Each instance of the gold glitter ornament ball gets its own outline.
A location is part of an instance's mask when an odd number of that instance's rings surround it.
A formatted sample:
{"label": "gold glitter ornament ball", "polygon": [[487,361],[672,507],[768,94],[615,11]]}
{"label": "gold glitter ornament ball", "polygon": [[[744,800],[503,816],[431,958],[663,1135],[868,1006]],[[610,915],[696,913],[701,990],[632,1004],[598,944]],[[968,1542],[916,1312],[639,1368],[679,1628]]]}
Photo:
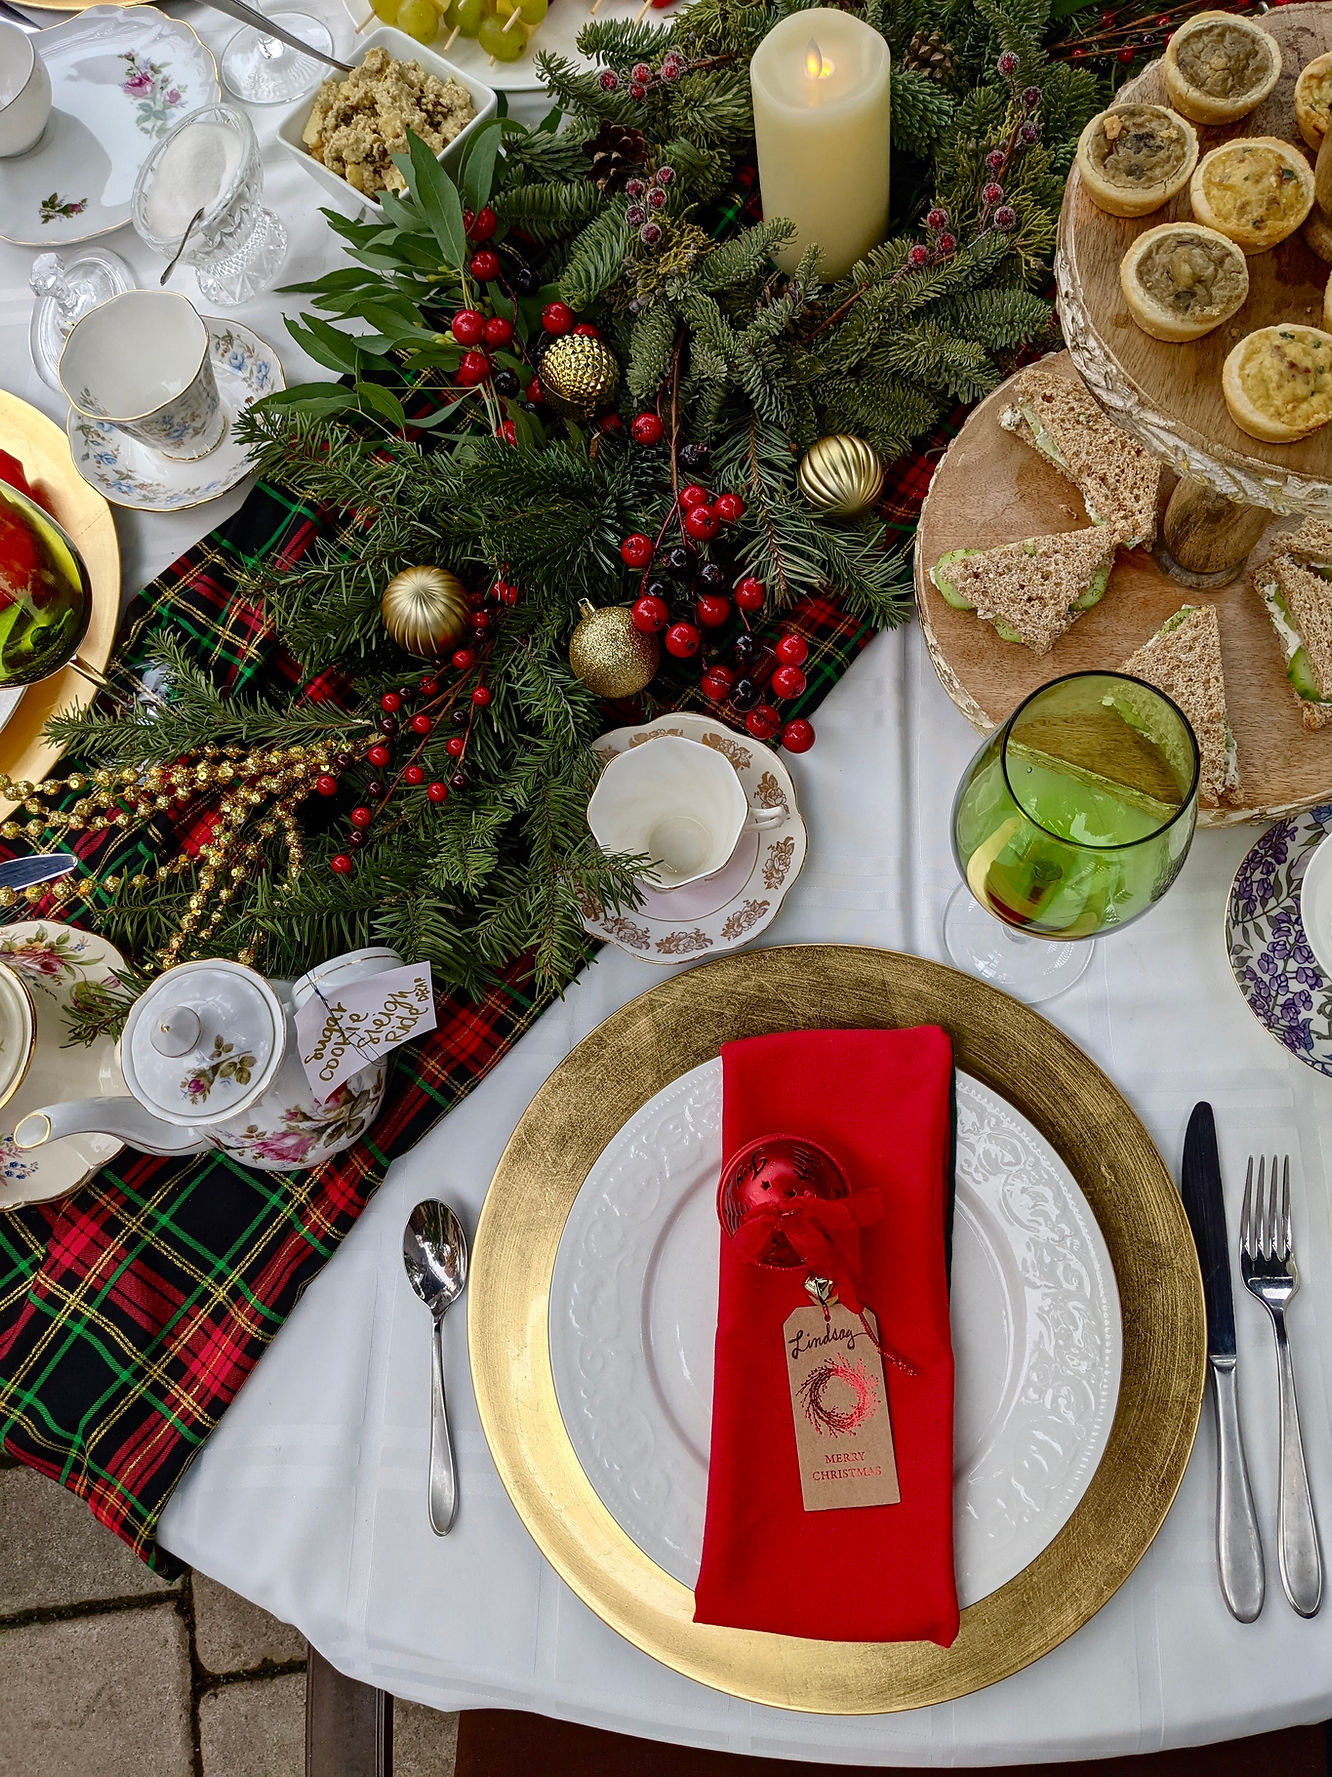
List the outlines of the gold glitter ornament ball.
{"label": "gold glitter ornament ball", "polygon": [[545,399],[556,411],[567,416],[588,418],[611,401],[618,386],[620,372],[617,360],[603,341],[584,335],[568,334],[554,340],[542,355],[538,368],[539,379]]}
{"label": "gold glitter ornament ball", "polygon": [[610,699],[628,698],[646,687],[656,673],[661,658],[657,636],[642,633],[634,627],[629,607],[596,608],[586,599],[580,602],[581,617],[572,635],[569,648],[569,663],[576,676],[597,696]]}
{"label": "gold glitter ornament ball", "polygon": [[884,480],[884,469],[876,452],[863,440],[851,435],[839,434],[821,437],[804,454],[798,470],[798,486],[808,504],[831,518],[850,518],[860,516],[879,498]]}
{"label": "gold glitter ornament ball", "polygon": [[400,571],[385,587],[381,600],[381,616],[391,640],[408,652],[428,659],[440,656],[459,640],[468,625],[469,609],[466,590],[456,575],[437,567],[420,565]]}

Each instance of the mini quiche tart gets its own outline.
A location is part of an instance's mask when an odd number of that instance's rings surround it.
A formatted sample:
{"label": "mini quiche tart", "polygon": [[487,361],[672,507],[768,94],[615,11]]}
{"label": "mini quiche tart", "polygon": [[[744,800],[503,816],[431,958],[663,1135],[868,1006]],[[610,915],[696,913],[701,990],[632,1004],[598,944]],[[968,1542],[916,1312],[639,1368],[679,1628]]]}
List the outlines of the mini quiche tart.
{"label": "mini quiche tart", "polygon": [[1273,90],[1282,69],[1281,51],[1272,37],[1246,18],[1220,11],[1207,11],[1198,14],[1174,32],[1166,48],[1162,65],[1167,94],[1172,108],[1194,122],[1214,124],[1235,121],[1251,112]]}
{"label": "mini quiche tart", "polygon": [[1279,324],[1254,331],[1238,342],[1225,361],[1222,374],[1223,397],[1237,426],[1254,438],[1269,442],[1291,442],[1307,436],[1332,420],[1332,332],[1297,324]]}
{"label": "mini quiche tart", "polygon": [[1297,124],[1305,143],[1316,152],[1320,147],[1332,113],[1332,53],[1325,53],[1311,60],[1300,73],[1294,91],[1294,107]]}
{"label": "mini quiche tart", "polygon": [[1233,239],[1250,256],[1269,250],[1301,226],[1314,203],[1314,174],[1302,152],[1276,137],[1236,138],[1208,152],[1199,162],[1189,183],[1190,200],[1196,221]]}
{"label": "mini quiche tart", "polygon": [[1141,330],[1157,339],[1175,343],[1198,338],[1220,325],[1240,308],[1248,295],[1249,277],[1246,256],[1234,242],[1221,233],[1188,221],[1158,225],[1135,238],[1120,263],[1120,283],[1132,317]]}
{"label": "mini quiche tart", "polygon": [[1080,136],[1075,161],[1090,198],[1101,209],[1120,218],[1140,216],[1155,210],[1184,188],[1199,158],[1197,136],[1190,123],[1161,106],[1142,104],[1117,105],[1091,119]]}

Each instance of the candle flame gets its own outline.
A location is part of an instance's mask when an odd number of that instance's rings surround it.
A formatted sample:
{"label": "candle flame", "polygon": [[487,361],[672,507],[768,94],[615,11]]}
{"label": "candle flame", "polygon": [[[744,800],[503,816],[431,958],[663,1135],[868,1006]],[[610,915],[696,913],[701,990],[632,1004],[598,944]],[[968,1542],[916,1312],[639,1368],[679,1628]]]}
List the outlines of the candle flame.
{"label": "candle flame", "polygon": [[828,78],[835,71],[835,64],[823,55],[816,41],[812,37],[807,44],[805,62],[807,75],[811,80]]}

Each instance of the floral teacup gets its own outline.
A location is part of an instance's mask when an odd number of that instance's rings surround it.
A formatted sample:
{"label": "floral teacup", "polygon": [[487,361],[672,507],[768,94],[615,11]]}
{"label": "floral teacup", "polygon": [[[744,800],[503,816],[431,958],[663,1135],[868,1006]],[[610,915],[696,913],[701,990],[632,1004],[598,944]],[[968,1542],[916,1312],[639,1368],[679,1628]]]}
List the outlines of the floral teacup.
{"label": "floral teacup", "polygon": [[128,436],[169,458],[188,461],[206,455],[221,442],[227,423],[210,358],[208,329],[188,299],[174,292],[134,289],[122,293],[80,317],[69,334],[57,368],[61,386],[74,408],[88,419],[110,422]]}

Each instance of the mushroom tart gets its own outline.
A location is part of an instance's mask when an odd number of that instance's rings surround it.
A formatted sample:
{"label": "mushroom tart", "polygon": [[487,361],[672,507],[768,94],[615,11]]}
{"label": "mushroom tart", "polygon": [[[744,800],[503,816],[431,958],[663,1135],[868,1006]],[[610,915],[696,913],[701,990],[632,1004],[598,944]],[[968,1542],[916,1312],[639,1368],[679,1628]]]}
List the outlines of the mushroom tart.
{"label": "mushroom tart", "polygon": [[1306,144],[1316,152],[1320,147],[1332,114],[1332,52],[1320,55],[1309,62],[1300,73],[1294,91],[1294,106],[1297,125]]}
{"label": "mushroom tart", "polygon": [[1154,211],[1184,188],[1199,158],[1197,136],[1191,124],[1162,106],[1143,104],[1116,105],[1092,118],[1080,136],[1075,160],[1084,185],[1093,202],[1104,211],[1119,217],[1136,217]]}
{"label": "mushroom tart", "polygon": [[1222,11],[1201,12],[1173,33],[1164,53],[1162,66],[1167,95],[1174,109],[1194,122],[1214,124],[1236,121],[1250,112],[1271,93],[1281,72],[1282,54],[1273,38],[1246,18]]}
{"label": "mushroom tart", "polygon": [[1239,341],[1228,355],[1222,373],[1223,395],[1235,424],[1250,436],[1268,442],[1291,442],[1310,435],[1332,420],[1332,332],[1299,324],[1284,323],[1257,330]]}
{"label": "mushroom tart", "polygon": [[1203,336],[1236,313],[1247,297],[1250,284],[1246,256],[1226,235],[1192,222],[1182,221],[1153,227],[1137,237],[1120,260],[1120,284],[1134,322],[1155,339],[1178,343]]}
{"label": "mushroom tart", "polygon": [[1195,220],[1235,241],[1250,256],[1269,250],[1300,227],[1313,207],[1315,191],[1313,170],[1298,148],[1273,136],[1235,139],[1208,152],[1199,162],[1190,180],[1189,195]]}

